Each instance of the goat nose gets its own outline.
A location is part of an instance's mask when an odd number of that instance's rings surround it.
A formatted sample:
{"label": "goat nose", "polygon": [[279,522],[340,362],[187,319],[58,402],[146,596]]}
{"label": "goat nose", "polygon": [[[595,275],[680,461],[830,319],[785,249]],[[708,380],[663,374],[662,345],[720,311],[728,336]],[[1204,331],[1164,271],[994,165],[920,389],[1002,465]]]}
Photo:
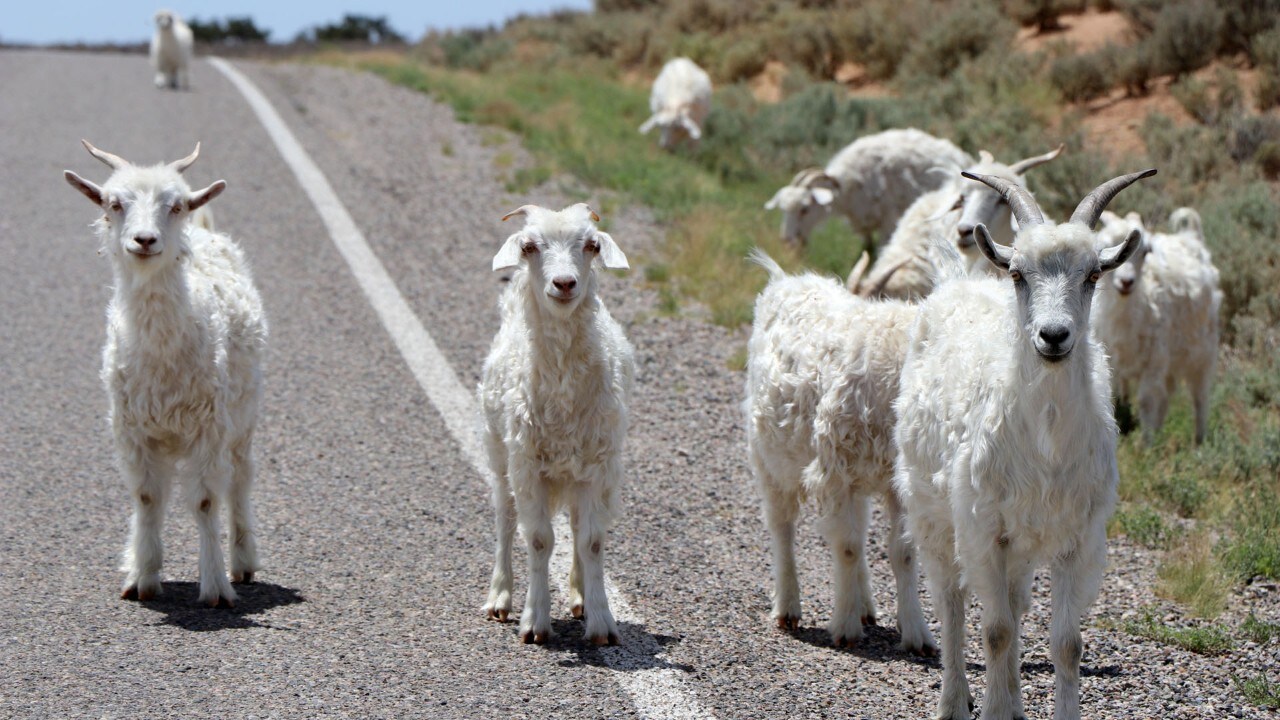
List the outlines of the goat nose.
{"label": "goat nose", "polygon": [[1064,325],[1050,325],[1042,328],[1039,333],[1040,337],[1047,343],[1051,345],[1059,345],[1067,340],[1070,334],[1070,330]]}
{"label": "goat nose", "polygon": [[134,241],[143,248],[149,248],[155,243],[157,238],[153,235],[136,235]]}
{"label": "goat nose", "polygon": [[577,282],[575,278],[567,276],[553,278],[552,283],[560,292],[567,292],[573,290],[575,287]]}

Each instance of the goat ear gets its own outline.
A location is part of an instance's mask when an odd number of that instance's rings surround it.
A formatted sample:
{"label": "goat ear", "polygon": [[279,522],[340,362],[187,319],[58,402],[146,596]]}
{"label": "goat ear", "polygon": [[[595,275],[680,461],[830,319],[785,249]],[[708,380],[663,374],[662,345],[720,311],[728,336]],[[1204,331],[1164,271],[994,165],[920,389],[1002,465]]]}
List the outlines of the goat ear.
{"label": "goat ear", "polygon": [[811,190],[812,196],[816,203],[821,206],[826,206],[831,204],[834,199],[834,192],[828,188],[816,187]]}
{"label": "goat ear", "polygon": [[995,243],[984,224],[979,223],[975,228],[973,233],[978,247],[984,256],[993,264],[1007,272],[1010,268],[1013,252],[1012,248]]}
{"label": "goat ear", "polygon": [[188,211],[193,211],[205,205],[223,192],[227,186],[225,180],[218,180],[206,188],[196,191],[188,195],[186,204]]}
{"label": "goat ear", "polygon": [[600,246],[600,257],[605,267],[611,269],[629,269],[629,263],[625,255],[618,246],[609,234],[604,232],[597,232],[595,237]]}
{"label": "goat ear", "polygon": [[492,271],[499,271],[513,268],[518,265],[523,254],[521,245],[524,238],[523,233],[518,232],[509,236],[492,260]]}
{"label": "goat ear", "polygon": [[685,129],[691,139],[695,140],[699,140],[701,136],[701,131],[697,124],[693,122],[691,118],[682,115],[680,119],[681,124]]}
{"label": "goat ear", "polygon": [[1099,258],[1102,272],[1108,272],[1125,263],[1141,245],[1142,235],[1141,229],[1135,228],[1130,233],[1123,244],[1103,249],[1099,254]]}
{"label": "goat ear", "polygon": [[100,207],[103,205],[105,197],[103,189],[94,183],[83,178],[72,171],[68,170],[64,172],[64,177],[70,185],[88,198],[96,205]]}
{"label": "goat ear", "polygon": [[773,197],[764,204],[764,209],[771,210],[779,207],[782,190],[778,190]]}
{"label": "goat ear", "polygon": [[646,134],[658,123],[658,116],[655,114],[645,121],[638,129],[641,134]]}

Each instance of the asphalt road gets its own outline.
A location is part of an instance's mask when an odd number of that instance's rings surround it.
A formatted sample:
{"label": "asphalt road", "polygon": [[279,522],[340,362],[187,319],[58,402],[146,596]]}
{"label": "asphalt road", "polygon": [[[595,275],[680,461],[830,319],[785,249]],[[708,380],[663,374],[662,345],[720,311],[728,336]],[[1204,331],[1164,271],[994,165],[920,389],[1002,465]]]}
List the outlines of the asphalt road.
{"label": "asphalt road", "polygon": [[[626,324],[640,361],[625,516],[612,533],[605,568],[633,611],[622,650],[586,645],[553,582],[554,640],[543,648],[520,645],[513,626],[486,622],[481,611],[491,567],[492,520],[484,483],[415,379],[279,152],[240,94],[206,62],[192,68],[192,92],[157,92],[142,56],[0,51],[0,349],[0,429],[0,717],[420,717],[443,718],[721,717],[924,717],[937,701],[939,666],[898,652],[890,577],[880,538],[870,556],[882,624],[855,650],[829,649],[823,628],[831,601],[826,556],[808,522],[799,529],[805,629],[792,637],[769,627],[767,539],[745,465],[738,405],[741,379],[724,365],[743,338],[694,320],[661,318],[640,283],[605,277],[609,306]],[[202,140],[202,157],[186,174],[194,185],[225,177],[230,187],[213,205],[219,228],[238,239],[250,259],[272,325],[263,414],[257,437],[259,539],[264,569],[233,611],[197,606],[195,525],[180,506],[171,506],[165,530],[165,594],[151,603],[121,601],[117,569],[130,509],[113,461],[98,373],[111,271],[88,227],[96,212],[62,180],[64,168],[101,182],[109,171],[80,148],[79,138],[140,163],[175,159]],[[606,197],[556,182],[520,197],[503,190],[506,169],[524,156],[508,137],[455,123],[449,110],[373,78],[327,68],[237,64],[267,96],[327,179],[464,386],[473,387],[498,320],[489,259],[510,230],[496,219],[523,202],[561,203]],[[1106,659],[1106,632],[1086,631],[1085,708],[1165,682]],[[1024,669],[1030,715],[1047,717],[1052,680],[1040,631],[1031,629]],[[636,266],[654,240],[643,213],[631,210],[605,220]],[[1207,683],[1211,707],[1238,711],[1223,672]],[[1153,693],[1138,718],[1170,708],[1168,694]],[[524,598],[523,552],[516,552],[516,595]],[[652,693],[655,671],[677,689]]]}

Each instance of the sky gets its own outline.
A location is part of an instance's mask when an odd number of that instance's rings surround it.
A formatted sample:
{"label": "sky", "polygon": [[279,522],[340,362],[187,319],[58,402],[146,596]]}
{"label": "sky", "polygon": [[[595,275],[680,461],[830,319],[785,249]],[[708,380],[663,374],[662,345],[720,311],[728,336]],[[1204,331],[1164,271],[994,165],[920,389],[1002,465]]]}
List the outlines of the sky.
{"label": "sky", "polygon": [[387,18],[390,26],[411,40],[416,40],[428,29],[453,29],[501,24],[504,20],[519,13],[540,14],[561,8],[589,9],[592,0],[383,0],[377,3],[330,0],[260,0],[253,2],[242,0],[108,0],[70,2],[62,0],[18,0],[8,3],[0,21],[0,41],[8,43],[123,43],[148,41],[151,34],[151,16],[162,7],[172,9],[183,17],[196,17],[202,20],[249,15],[259,28],[271,30],[271,41],[288,41],[307,27],[339,21],[347,13]]}

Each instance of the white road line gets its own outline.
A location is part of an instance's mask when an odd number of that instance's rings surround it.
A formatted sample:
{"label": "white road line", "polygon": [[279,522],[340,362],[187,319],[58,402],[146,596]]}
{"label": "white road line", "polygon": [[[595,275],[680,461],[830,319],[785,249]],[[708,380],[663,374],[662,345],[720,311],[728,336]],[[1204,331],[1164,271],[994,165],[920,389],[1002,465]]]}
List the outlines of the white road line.
{"label": "white road line", "polygon": [[[477,410],[472,392],[463,386],[430,334],[415,315],[322,172],[311,159],[266,98],[249,79],[222,58],[210,57],[208,62],[230,80],[250,105],[321,217],[333,241],[418,382],[446,422],[449,431],[478,475],[488,480],[491,474],[476,431]],[[641,716],[655,720],[679,720],[714,717],[681,687],[683,670],[668,666],[657,641],[650,633],[623,627],[623,646],[600,649],[607,666],[617,671],[615,679],[630,696]],[[642,629],[645,624],[618,589],[606,578],[607,588],[616,619]],[[553,561],[556,576],[566,578],[569,569],[568,542],[560,542]],[[561,519],[556,534],[566,538],[569,528]]]}

